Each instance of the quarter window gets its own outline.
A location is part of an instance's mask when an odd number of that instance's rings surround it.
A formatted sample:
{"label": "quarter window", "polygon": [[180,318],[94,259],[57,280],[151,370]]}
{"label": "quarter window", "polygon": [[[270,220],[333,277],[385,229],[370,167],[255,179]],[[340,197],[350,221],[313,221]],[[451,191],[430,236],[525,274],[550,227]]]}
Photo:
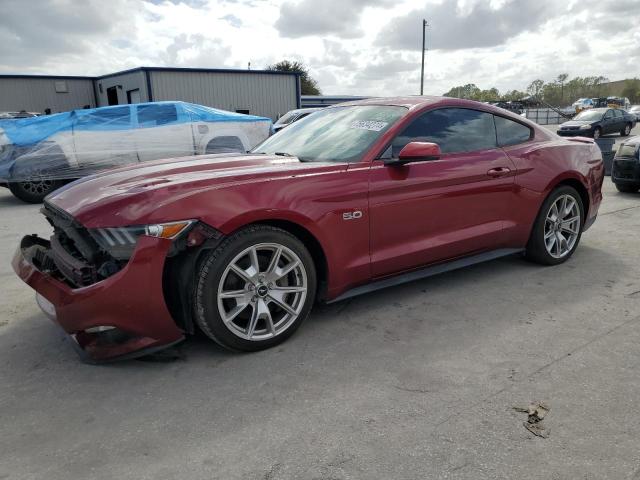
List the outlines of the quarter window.
{"label": "quarter window", "polygon": [[430,142],[439,144],[442,153],[450,153],[474,151],[496,148],[496,134],[492,114],[471,109],[453,108],[445,108],[427,112],[414,121],[399,135],[392,141],[392,156],[397,158],[401,149],[410,142]]}
{"label": "quarter window", "polygon": [[518,122],[499,116],[494,116],[496,128],[498,144],[500,146],[508,146],[523,143],[530,140],[532,132],[530,128]]}

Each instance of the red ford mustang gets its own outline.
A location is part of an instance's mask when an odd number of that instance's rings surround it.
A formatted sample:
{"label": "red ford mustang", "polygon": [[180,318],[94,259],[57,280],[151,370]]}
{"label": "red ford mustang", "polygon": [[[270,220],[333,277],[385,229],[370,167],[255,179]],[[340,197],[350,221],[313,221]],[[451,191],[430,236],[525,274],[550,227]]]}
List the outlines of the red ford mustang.
{"label": "red ford mustang", "polygon": [[23,239],[12,263],[17,274],[37,292],[38,303],[73,339],[87,358],[96,362],[140,355],[174,344],[198,328],[222,346],[235,350],[251,351],[274,346],[289,337],[307,317],[315,301],[335,301],[391,285],[519,252],[537,263],[552,265],[566,261],[577,247],[582,233],[593,224],[600,204],[604,170],[600,151],[590,138],[564,139],[504,110],[470,101],[431,96],[367,100],[326,108],[276,134],[246,155],[215,155],[163,160],[122,168],[78,181],[48,196],[42,211],[55,230],[49,241],[30,235]]}

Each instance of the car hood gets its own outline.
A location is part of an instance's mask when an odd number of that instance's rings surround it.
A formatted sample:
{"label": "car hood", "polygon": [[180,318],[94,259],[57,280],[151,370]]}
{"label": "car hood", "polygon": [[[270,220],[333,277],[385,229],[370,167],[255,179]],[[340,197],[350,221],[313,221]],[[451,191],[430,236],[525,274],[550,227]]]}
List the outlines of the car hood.
{"label": "car hood", "polygon": [[[132,225],[152,221],[170,221],[154,213],[163,211],[163,207],[190,196],[209,190],[221,190],[249,182],[257,183],[332,170],[346,169],[348,165],[331,162],[302,162],[295,157],[248,154],[219,154],[186,157],[155,161],[111,170],[75,181],[49,195],[44,201],[65,211],[87,227]],[[185,213],[185,217],[198,218],[192,214]]]}

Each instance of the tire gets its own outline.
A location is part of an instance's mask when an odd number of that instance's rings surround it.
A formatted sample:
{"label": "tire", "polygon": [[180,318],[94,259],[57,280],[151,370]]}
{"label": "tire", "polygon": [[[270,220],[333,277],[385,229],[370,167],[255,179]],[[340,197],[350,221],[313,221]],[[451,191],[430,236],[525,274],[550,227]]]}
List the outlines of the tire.
{"label": "tire", "polygon": [[602,133],[602,129],[600,127],[596,127],[594,130],[593,134],[593,138],[596,139],[600,138]]}
{"label": "tire", "polygon": [[45,141],[37,146],[31,151],[19,156],[16,160],[11,170],[10,177],[17,180],[8,184],[9,188],[13,195],[26,203],[41,203],[47,195],[70,181],[61,179],[69,172],[69,165],[66,157],[60,146],[52,142]]}
{"label": "tire", "polygon": [[618,191],[624,193],[637,193],[640,188],[640,185],[617,184],[617,182],[615,185]]}
{"label": "tire", "polygon": [[621,131],[619,135],[625,137],[630,135],[631,129],[632,128],[630,123],[627,123],[623,129]]}
{"label": "tire", "polygon": [[[242,229],[228,237],[214,250],[206,254],[198,265],[195,283],[194,307],[196,324],[207,336],[225,348],[236,351],[258,351],[278,345],[292,335],[308,316],[315,300],[317,280],[314,262],[304,244],[296,237],[284,230],[266,225],[256,225]],[[277,258],[275,268],[272,262]],[[258,263],[258,271],[253,267]],[[290,310],[283,309],[282,304]]]}
{"label": "tire", "polygon": [[65,182],[60,180],[32,180],[34,181],[16,182],[10,182],[8,186],[12,194],[19,199],[27,203],[31,203],[35,204],[42,203],[45,197],[50,193],[63,186]]}
{"label": "tire", "polygon": [[[525,253],[526,258],[534,262],[545,265],[556,265],[564,262],[572,256],[580,241],[585,217],[584,208],[581,197],[573,187],[567,186],[559,186],[550,193],[543,203],[533,228]],[[553,208],[559,206],[562,211],[562,201],[567,199],[567,211],[570,204],[572,210],[560,217],[568,220],[560,222],[557,214],[555,222],[548,217],[553,217]],[[560,235],[565,241],[558,241]],[[569,203],[570,198],[574,203]],[[568,219],[572,219],[570,223]]]}

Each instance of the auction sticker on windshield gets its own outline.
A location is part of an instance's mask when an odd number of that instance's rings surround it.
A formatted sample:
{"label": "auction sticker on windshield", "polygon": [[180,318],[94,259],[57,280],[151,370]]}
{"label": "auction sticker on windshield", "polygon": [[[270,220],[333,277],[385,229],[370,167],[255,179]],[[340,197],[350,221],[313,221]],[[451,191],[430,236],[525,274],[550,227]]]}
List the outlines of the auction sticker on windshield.
{"label": "auction sticker on windshield", "polygon": [[387,122],[377,121],[354,121],[350,124],[350,128],[355,129],[374,131],[378,132],[384,129],[388,124]]}

